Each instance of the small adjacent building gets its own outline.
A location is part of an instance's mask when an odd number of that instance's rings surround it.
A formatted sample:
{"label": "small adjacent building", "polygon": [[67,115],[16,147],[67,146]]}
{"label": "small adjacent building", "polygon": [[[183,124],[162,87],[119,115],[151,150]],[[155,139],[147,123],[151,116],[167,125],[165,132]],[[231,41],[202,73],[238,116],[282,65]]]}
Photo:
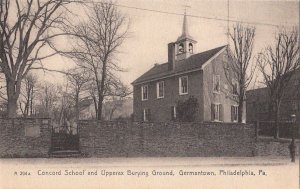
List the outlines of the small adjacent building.
{"label": "small adjacent building", "polygon": [[[247,111],[247,122],[264,121],[271,121],[270,99],[269,91],[267,87],[256,89],[247,91],[246,95]],[[290,80],[282,100],[280,109],[279,113],[280,113],[279,119],[282,121],[291,121],[293,115],[295,115],[298,123],[300,119],[300,67],[295,72],[295,73]]]}
{"label": "small adjacent building", "polygon": [[228,78],[225,74],[225,70],[230,68],[225,68],[226,62],[230,60],[227,55],[228,51],[228,46],[222,46],[200,53],[195,53],[194,48],[197,42],[193,37],[189,35],[188,28],[187,17],[185,14],[183,22],[183,29],[181,34],[176,41],[168,44],[168,62],[161,64],[156,64],[149,70],[134,81],[132,83],[134,91],[133,94],[133,113],[135,121],[139,121],[162,122],[176,120],[177,116],[177,102],[186,100],[192,96],[196,98],[198,102],[198,109],[196,113],[196,121],[236,122],[238,117],[237,90],[237,82],[232,86],[232,82],[228,82]]}

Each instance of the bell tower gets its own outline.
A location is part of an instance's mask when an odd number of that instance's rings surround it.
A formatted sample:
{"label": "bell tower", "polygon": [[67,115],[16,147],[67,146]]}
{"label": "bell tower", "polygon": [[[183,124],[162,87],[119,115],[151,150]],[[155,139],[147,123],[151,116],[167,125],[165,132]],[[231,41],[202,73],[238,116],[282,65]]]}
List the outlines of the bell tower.
{"label": "bell tower", "polygon": [[186,59],[194,53],[194,47],[197,42],[189,35],[188,28],[188,24],[186,12],[185,10],[184,16],[181,36],[178,37],[176,42],[175,43],[175,48],[176,60],[182,60]]}

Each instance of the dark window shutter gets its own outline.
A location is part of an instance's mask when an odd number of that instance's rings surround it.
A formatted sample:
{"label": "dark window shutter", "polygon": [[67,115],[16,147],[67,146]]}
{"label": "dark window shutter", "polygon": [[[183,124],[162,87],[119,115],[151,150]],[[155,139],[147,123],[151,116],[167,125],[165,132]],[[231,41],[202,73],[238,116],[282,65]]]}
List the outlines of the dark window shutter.
{"label": "dark window shutter", "polygon": [[234,106],[231,106],[231,120],[233,123],[234,119]]}
{"label": "dark window shutter", "polygon": [[215,105],[213,104],[211,104],[211,120],[214,121],[215,119]]}
{"label": "dark window shutter", "polygon": [[221,103],[219,106],[219,115],[220,121],[223,121],[223,116],[224,118],[223,111],[224,113],[223,109],[223,105]]}
{"label": "dark window shutter", "polygon": [[149,109],[147,109],[147,121],[150,121],[151,119],[151,110]]}

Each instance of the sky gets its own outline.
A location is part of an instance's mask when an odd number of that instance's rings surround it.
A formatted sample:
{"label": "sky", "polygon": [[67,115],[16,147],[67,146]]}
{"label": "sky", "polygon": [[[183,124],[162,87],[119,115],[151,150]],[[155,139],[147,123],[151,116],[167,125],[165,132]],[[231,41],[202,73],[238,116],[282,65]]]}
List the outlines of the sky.
{"label": "sky", "polygon": [[[181,35],[184,9],[187,4],[187,13],[188,17],[189,33],[197,42],[194,52],[197,53],[221,46],[227,44],[228,40],[226,33],[228,24],[230,28],[237,21],[247,22],[246,24],[256,27],[256,33],[254,47],[254,54],[259,52],[274,41],[274,37],[279,27],[284,26],[290,28],[293,26],[299,27],[299,2],[295,1],[229,1],[229,18],[230,22],[225,21],[228,16],[228,11],[227,0],[209,1],[185,0],[117,0],[118,9],[129,18],[130,22],[129,36],[124,42],[119,51],[121,52],[117,55],[118,63],[126,72],[118,74],[124,83],[128,85],[152,67],[157,63],[163,63],[167,62],[167,47],[168,43],[176,41],[177,37]],[[72,67],[74,64],[69,60],[64,57],[56,56],[44,62],[45,68],[61,70]],[[55,81],[58,82],[63,81],[62,76],[56,73],[45,73],[40,72],[41,78],[51,82]],[[142,10],[139,9],[144,9],[175,13],[178,15]],[[81,11],[78,6],[76,11]]]}

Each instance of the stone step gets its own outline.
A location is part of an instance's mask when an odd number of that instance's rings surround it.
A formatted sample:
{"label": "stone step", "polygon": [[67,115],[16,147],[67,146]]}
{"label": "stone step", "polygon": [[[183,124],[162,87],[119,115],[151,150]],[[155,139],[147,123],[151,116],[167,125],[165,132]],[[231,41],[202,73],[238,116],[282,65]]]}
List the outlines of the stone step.
{"label": "stone step", "polygon": [[50,153],[50,157],[55,158],[68,158],[73,157],[71,158],[77,157],[81,157],[81,153],[79,151],[73,150],[61,150],[59,151],[53,151]]}

